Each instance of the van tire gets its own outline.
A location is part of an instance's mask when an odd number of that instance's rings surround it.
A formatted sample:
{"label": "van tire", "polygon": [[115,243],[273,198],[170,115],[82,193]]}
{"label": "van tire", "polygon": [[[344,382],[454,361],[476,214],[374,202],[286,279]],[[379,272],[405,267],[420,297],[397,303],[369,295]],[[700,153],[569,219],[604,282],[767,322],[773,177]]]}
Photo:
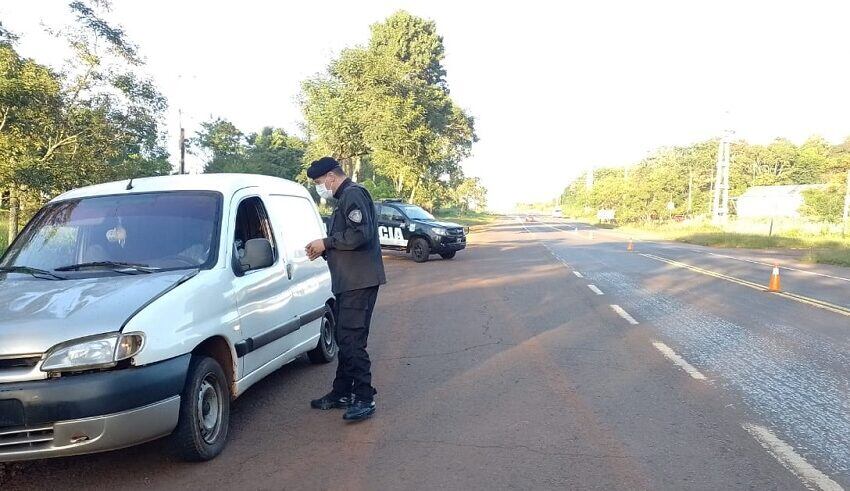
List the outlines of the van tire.
{"label": "van tire", "polygon": [[430,254],[430,248],[428,242],[424,239],[420,237],[415,239],[412,241],[410,249],[413,260],[418,263],[423,263],[428,261]]}
{"label": "van tire", "polygon": [[316,347],[312,350],[308,352],[308,358],[312,364],[324,364],[329,363],[335,359],[339,350],[336,338],[336,327],[334,318],[331,312],[326,312],[322,319],[322,323],[320,329],[320,338]]}
{"label": "van tire", "polygon": [[452,259],[455,257],[456,253],[456,251],[451,251],[449,252],[441,253],[440,255],[443,259],[448,260]]}
{"label": "van tire", "polygon": [[210,357],[193,355],[191,359],[184,389],[182,394],[178,424],[173,436],[176,450],[184,460],[197,462],[210,460],[220,454],[226,443],[229,425],[230,394],[226,376],[219,363]]}

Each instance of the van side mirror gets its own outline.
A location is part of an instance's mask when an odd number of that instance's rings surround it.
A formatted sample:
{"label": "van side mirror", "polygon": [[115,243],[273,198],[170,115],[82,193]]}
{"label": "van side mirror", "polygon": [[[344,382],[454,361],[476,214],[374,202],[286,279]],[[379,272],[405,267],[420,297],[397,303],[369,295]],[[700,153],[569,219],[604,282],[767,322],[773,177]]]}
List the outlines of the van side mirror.
{"label": "van side mirror", "polygon": [[249,239],[245,244],[244,249],[244,255],[240,261],[240,265],[243,272],[265,268],[274,264],[274,252],[271,244],[269,240],[264,238]]}

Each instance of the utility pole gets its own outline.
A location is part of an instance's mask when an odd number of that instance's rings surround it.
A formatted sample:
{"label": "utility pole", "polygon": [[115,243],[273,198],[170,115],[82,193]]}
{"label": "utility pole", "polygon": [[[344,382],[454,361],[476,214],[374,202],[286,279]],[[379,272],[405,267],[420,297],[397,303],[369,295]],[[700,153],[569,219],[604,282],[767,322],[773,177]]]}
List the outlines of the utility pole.
{"label": "utility pole", "polygon": [[848,170],[847,179],[847,185],[845,194],[843,214],[843,222],[842,236],[846,236],[847,231],[848,227],[848,219],[850,219],[850,170]]}
{"label": "utility pole", "polygon": [[179,136],[179,143],[180,159],[179,174],[181,175],[185,174],[185,131],[183,127],[182,120],[182,109],[178,110],[180,131]]}
{"label": "utility pole", "polygon": [[693,200],[693,157],[689,155],[679,148],[677,151],[677,156],[681,158],[686,158],[688,163],[687,165],[688,171],[688,183],[687,206],[687,217],[692,218]]}
{"label": "utility pole", "polygon": [[725,224],[728,220],[728,202],[729,180],[730,154],[730,149],[732,132],[728,129],[724,134],[720,141],[718,151],[713,200],[712,209],[712,219],[715,224]]}

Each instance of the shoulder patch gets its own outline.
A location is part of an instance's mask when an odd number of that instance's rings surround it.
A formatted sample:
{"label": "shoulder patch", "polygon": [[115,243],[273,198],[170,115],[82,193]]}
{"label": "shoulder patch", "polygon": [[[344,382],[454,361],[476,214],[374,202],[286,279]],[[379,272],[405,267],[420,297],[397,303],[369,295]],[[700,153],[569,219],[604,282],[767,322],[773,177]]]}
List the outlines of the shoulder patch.
{"label": "shoulder patch", "polygon": [[351,210],[348,215],[349,220],[350,220],[355,223],[361,223],[363,216],[362,218],[362,213],[359,209],[355,208],[355,209]]}

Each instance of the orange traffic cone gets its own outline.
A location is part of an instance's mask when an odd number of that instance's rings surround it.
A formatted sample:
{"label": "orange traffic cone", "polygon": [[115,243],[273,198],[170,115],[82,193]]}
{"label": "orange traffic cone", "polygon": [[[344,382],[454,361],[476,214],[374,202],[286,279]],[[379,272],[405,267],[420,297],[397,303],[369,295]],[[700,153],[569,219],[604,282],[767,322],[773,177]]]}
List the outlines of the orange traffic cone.
{"label": "orange traffic cone", "polygon": [[634,250],[633,244],[633,240],[631,239],[630,238],[627,247],[627,251],[631,252],[632,251]]}
{"label": "orange traffic cone", "polygon": [[770,278],[768,288],[768,292],[779,292],[781,288],[780,285],[780,274],[779,270],[778,263],[775,263]]}

